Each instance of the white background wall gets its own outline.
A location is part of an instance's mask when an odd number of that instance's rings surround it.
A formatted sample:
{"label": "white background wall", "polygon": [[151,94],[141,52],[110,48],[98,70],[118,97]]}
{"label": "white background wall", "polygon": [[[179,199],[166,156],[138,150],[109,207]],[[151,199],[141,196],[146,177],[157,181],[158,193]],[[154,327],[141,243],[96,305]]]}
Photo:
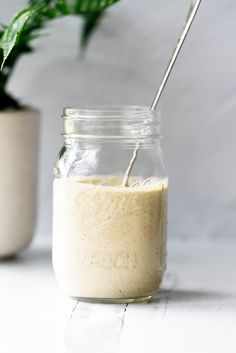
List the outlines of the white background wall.
{"label": "white background wall", "polygon": [[[76,18],[67,18],[54,22],[44,31],[45,35],[34,43],[36,50],[33,55],[26,56],[20,60],[9,86],[10,90],[24,102],[40,108],[42,112],[38,231],[50,237],[51,227],[52,172],[55,157],[62,143],[60,136],[61,128],[60,116],[63,106],[69,105],[102,104],[138,104],[149,105],[155,92],[183,24],[191,0],[123,0],[111,9],[93,37],[85,57],[81,56],[78,47],[78,35],[81,22]],[[161,102],[162,115],[164,124],[164,144],[170,181],[169,216],[169,235],[175,237],[235,237],[236,216],[236,118],[236,0],[203,0],[201,9],[166,89]],[[6,21],[23,6],[24,1],[14,0],[0,0],[0,21]]]}

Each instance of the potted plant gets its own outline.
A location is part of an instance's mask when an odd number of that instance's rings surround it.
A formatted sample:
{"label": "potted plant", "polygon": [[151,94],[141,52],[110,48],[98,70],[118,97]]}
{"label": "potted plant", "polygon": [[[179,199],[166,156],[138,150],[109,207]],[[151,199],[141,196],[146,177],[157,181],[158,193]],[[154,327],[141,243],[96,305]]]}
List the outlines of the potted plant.
{"label": "potted plant", "polygon": [[36,109],[24,105],[20,102],[7,91],[7,85],[17,62],[22,55],[33,51],[32,41],[40,35],[40,29],[44,27],[48,21],[67,15],[78,15],[84,17],[84,24],[82,30],[81,42],[84,47],[106,8],[119,0],[28,0],[28,7],[16,15],[8,26],[0,25],[0,62],[1,66],[0,77],[0,258],[7,257],[15,254],[29,244],[33,236],[36,218],[37,192],[37,170],[40,112]]}

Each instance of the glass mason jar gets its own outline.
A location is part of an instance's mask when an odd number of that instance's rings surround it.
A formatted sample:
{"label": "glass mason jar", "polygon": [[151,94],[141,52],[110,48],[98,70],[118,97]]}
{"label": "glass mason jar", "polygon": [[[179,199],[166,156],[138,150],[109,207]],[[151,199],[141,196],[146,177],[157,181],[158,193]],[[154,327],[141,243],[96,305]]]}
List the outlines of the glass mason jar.
{"label": "glass mason jar", "polygon": [[85,109],[65,108],[63,116],[64,124],[64,145],[60,152],[54,169],[53,214],[53,264],[56,277],[60,285],[69,296],[89,301],[125,303],[150,299],[160,286],[166,265],[166,227],[167,179],[161,146],[159,114],[145,107],[133,106],[105,106]]}

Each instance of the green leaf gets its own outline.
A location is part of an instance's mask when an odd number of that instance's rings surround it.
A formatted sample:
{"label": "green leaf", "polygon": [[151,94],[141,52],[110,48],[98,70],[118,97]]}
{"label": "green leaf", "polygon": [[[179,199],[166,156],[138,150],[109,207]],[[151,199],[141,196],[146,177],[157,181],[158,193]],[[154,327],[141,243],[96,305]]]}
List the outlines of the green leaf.
{"label": "green leaf", "polygon": [[9,25],[6,29],[1,38],[0,43],[0,48],[3,52],[3,56],[1,66],[1,71],[3,67],[6,60],[11,52],[17,41],[27,21],[30,17],[32,14],[32,10],[30,9],[24,9],[14,17]]}
{"label": "green leaf", "polygon": [[56,6],[58,11],[59,10],[61,13],[62,14],[67,14],[69,13],[69,9],[67,0],[57,0]]}
{"label": "green leaf", "polygon": [[74,0],[72,1],[68,1],[68,3],[70,3],[71,12],[76,14],[77,13],[84,14],[93,13],[97,13],[104,10],[108,7],[120,0]]}
{"label": "green leaf", "polygon": [[98,26],[102,16],[104,16],[105,11],[101,11],[99,12],[95,12],[90,14],[84,15],[84,22],[82,28],[81,39],[80,44],[82,48],[85,48],[86,47],[91,36],[94,31]]}
{"label": "green leaf", "polygon": [[43,23],[48,20],[70,14],[77,15],[79,14],[85,16],[85,24],[83,30],[81,42],[83,46],[85,46],[91,34],[96,27],[103,11],[108,7],[120,0],[29,0],[30,7],[23,10],[14,17],[0,39],[0,49],[4,54],[0,57],[1,71],[6,60],[17,43],[20,36],[24,30],[26,24],[30,17],[32,16],[32,22],[30,27],[32,31],[43,26]]}
{"label": "green leaf", "polygon": [[14,70],[16,63],[22,55],[33,51],[35,49],[31,46],[31,42],[40,35],[42,29],[52,20],[68,15],[82,16],[84,20],[81,37],[81,46],[84,48],[88,42],[88,40],[95,29],[107,8],[121,0],[27,0],[28,4],[28,8],[23,10],[14,17],[8,26],[5,26],[0,23],[0,64],[1,68],[0,73],[0,110],[10,107],[16,107],[20,104],[12,98],[6,91],[7,84]]}

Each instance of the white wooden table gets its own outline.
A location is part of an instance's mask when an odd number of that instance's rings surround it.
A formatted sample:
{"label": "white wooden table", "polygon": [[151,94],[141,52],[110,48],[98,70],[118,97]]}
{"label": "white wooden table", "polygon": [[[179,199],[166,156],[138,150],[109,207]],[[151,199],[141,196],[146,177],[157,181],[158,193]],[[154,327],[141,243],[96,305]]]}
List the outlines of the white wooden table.
{"label": "white wooden table", "polygon": [[168,270],[161,290],[151,303],[120,305],[91,304],[74,301],[68,298],[61,292],[56,283],[51,266],[51,255],[50,244],[37,240],[31,248],[14,261],[0,263],[0,353],[36,353],[40,352],[71,353],[126,353],[130,352],[141,353],[183,353],[236,353],[236,241],[224,242],[223,236],[221,240],[194,241],[169,241]]}

